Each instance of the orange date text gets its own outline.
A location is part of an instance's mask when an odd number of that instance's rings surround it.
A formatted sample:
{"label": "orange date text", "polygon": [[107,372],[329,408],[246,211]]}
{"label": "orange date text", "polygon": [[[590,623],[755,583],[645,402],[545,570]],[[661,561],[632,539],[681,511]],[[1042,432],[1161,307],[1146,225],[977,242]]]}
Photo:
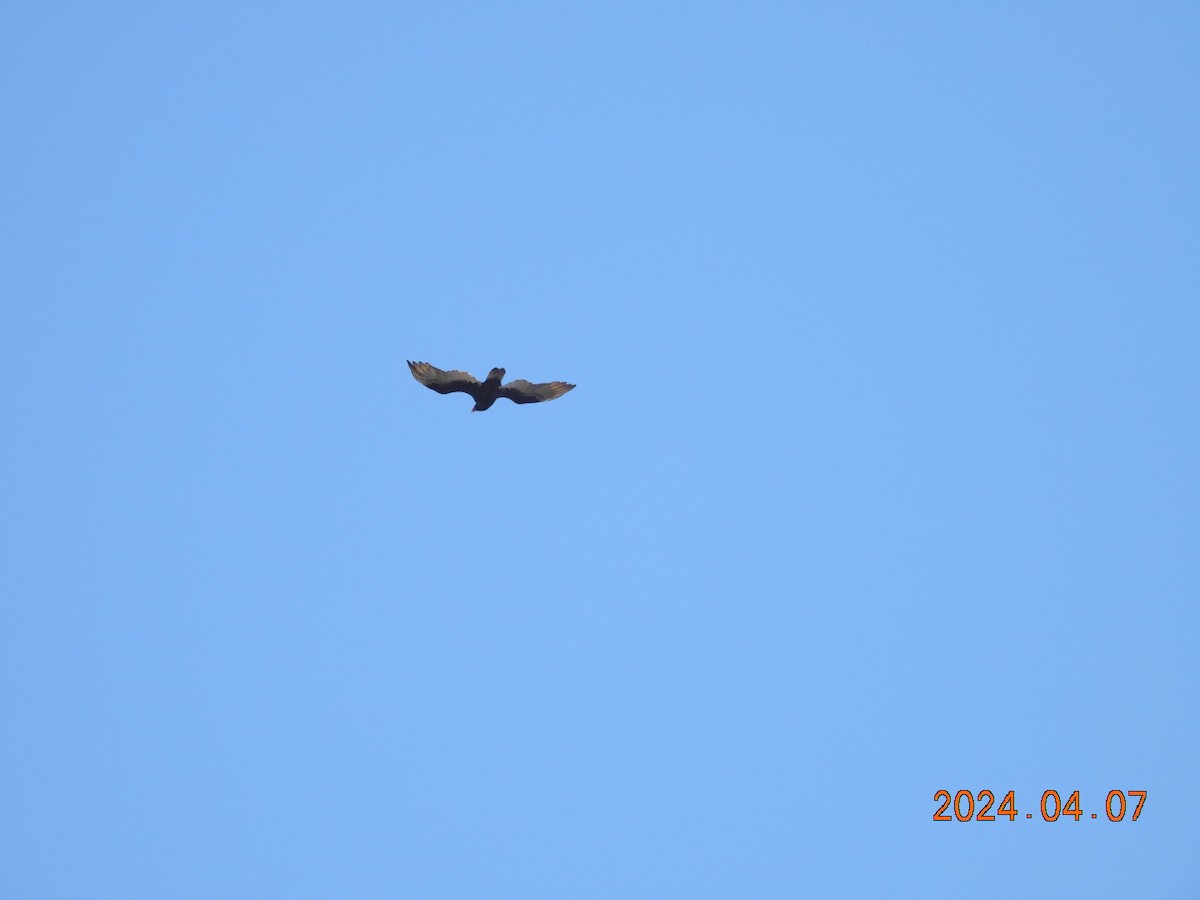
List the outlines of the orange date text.
{"label": "orange date text", "polygon": [[[934,822],[969,821],[987,822],[1005,818],[1011,823],[1019,818],[1033,819],[1036,812],[1026,811],[1022,816],[1013,790],[1007,791],[997,807],[995,793],[985,789],[976,792],[960,790],[953,794],[947,790],[938,790],[933,797],[938,806],[933,815]],[[1054,822],[1064,818],[1070,818],[1077,822],[1083,819],[1097,820],[1100,812],[1085,810],[1078,790],[1071,791],[1064,802],[1059,791],[1051,789],[1044,791],[1036,811],[1043,821]],[[1129,813],[1129,821],[1138,821],[1148,792],[1144,790],[1110,790],[1106,796],[1102,811],[1110,822],[1122,822]]]}

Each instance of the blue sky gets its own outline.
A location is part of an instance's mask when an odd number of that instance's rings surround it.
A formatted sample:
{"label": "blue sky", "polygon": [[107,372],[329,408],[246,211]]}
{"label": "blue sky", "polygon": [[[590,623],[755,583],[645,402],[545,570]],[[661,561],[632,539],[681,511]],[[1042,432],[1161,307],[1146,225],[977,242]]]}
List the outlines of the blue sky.
{"label": "blue sky", "polygon": [[[1197,565],[1200,239],[1200,10],[1187,3],[89,4],[15,3],[1,30],[3,235],[3,604],[0,608],[0,893],[9,898],[414,897],[1194,896],[1200,882]],[[579,385],[560,401],[470,414],[466,395],[438,396],[413,382],[403,360]],[[933,823],[935,791],[1016,791],[1018,821]],[[1024,820],[1048,788],[1081,792],[1084,820]],[[1139,822],[1109,823],[1101,810],[1109,789],[1149,791]]]}

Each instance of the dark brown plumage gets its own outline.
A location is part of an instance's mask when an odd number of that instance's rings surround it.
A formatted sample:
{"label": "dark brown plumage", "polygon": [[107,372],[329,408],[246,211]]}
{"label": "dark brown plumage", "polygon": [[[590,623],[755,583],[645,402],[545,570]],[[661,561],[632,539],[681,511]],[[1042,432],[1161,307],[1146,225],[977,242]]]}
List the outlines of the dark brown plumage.
{"label": "dark brown plumage", "polygon": [[416,380],[427,387],[440,393],[464,392],[472,396],[476,403],[470,412],[485,411],[499,398],[507,398],[518,404],[541,402],[555,399],[573,389],[576,385],[558,381],[543,383],[533,383],[522,379],[500,384],[506,369],[494,367],[482,383],[468,373],[458,370],[444,371],[425,362],[408,361],[409,368]]}

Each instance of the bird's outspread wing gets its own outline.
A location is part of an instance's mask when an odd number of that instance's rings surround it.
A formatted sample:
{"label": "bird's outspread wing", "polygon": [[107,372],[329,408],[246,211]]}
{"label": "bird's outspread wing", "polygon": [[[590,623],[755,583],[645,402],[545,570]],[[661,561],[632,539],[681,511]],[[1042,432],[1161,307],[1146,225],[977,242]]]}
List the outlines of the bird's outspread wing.
{"label": "bird's outspread wing", "polygon": [[541,402],[555,399],[573,389],[576,385],[558,381],[543,383],[532,383],[526,380],[520,379],[506,383],[500,388],[498,396],[507,398],[518,404]]}
{"label": "bird's outspread wing", "polygon": [[427,387],[442,394],[457,392],[464,392],[473,395],[480,386],[480,382],[469,373],[457,370],[444,371],[426,362],[418,362],[408,361],[409,368],[416,380]]}

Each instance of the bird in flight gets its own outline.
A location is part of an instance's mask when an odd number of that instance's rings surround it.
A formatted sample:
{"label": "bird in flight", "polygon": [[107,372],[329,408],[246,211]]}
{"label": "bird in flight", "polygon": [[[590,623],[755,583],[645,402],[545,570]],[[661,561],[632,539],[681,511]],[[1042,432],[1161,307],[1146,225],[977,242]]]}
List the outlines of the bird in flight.
{"label": "bird in flight", "polygon": [[534,403],[553,400],[573,389],[576,385],[558,381],[536,384],[520,378],[501,385],[506,370],[502,368],[492,368],[485,381],[481,382],[467,372],[456,370],[444,371],[426,362],[407,362],[414,379],[427,387],[442,394],[461,392],[471,395],[476,403],[470,412],[478,412],[488,410],[498,398],[507,398],[518,404]]}

